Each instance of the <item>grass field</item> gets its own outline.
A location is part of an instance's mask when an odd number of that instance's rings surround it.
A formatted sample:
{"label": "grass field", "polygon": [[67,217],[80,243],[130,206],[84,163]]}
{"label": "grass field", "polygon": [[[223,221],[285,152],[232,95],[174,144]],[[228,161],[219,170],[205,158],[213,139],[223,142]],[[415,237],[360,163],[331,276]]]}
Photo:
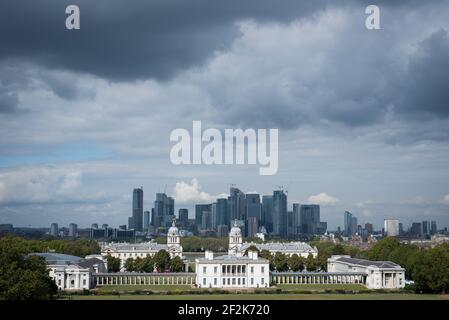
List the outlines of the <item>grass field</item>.
{"label": "grass field", "polygon": [[[116,292],[129,292],[149,290],[154,291],[165,291],[188,290],[208,290],[206,289],[196,289],[188,285],[109,285],[100,287],[96,290],[103,293]],[[368,289],[364,286],[357,284],[316,284],[312,285],[308,284],[294,284],[290,285],[278,285],[269,289],[263,289],[266,290],[272,290],[281,289],[284,291],[296,290],[311,291],[338,290],[368,291]]]}
{"label": "grass field", "polygon": [[167,291],[186,290],[190,290],[193,288],[189,285],[109,285],[107,286],[103,286],[98,288],[98,291],[103,292],[124,292],[144,290],[159,291]]}
{"label": "grass field", "polygon": [[359,284],[282,284],[280,285],[276,285],[276,289],[277,288],[288,291],[289,290],[298,290],[313,291],[336,290],[346,290],[361,291],[365,291],[369,290],[364,286]]}
{"label": "grass field", "polygon": [[406,294],[399,294],[395,293],[387,294],[366,293],[354,294],[321,294],[317,293],[315,294],[227,294],[205,295],[122,295],[118,296],[114,295],[90,296],[73,296],[72,300],[449,300],[449,295],[428,295]]}

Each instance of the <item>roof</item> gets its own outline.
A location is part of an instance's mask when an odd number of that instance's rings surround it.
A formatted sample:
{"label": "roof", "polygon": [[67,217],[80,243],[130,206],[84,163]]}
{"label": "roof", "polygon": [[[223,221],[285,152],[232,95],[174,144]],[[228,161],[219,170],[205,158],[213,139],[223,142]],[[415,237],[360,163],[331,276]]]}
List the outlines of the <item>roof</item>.
{"label": "roof", "polygon": [[76,263],[75,264],[81,267],[85,268],[89,268],[97,264],[99,264],[103,263],[103,261],[99,259],[95,258],[90,258],[92,259],[83,259],[83,260]]}
{"label": "roof", "polygon": [[343,262],[346,263],[351,264],[368,267],[373,266],[384,269],[395,269],[402,268],[401,266],[392,262],[388,261],[373,261],[361,259],[346,257],[337,257],[335,260],[339,262]]}
{"label": "roof", "polygon": [[263,264],[267,264],[270,262],[266,259],[262,258],[252,259],[246,256],[238,257],[240,256],[230,255],[224,255],[215,257],[211,260],[206,258],[202,258],[196,259],[197,262],[202,263],[208,263],[212,264],[217,263],[244,263]]}
{"label": "roof", "polygon": [[116,251],[158,251],[163,249],[167,250],[167,245],[165,244],[160,244],[153,242],[147,242],[145,243],[132,244],[126,243],[111,243],[103,246],[101,251],[111,250]]}
{"label": "roof", "polygon": [[34,255],[42,257],[46,260],[47,264],[61,265],[64,264],[71,264],[76,263],[82,260],[82,258],[80,257],[65,254],[55,253],[32,253],[29,255]]}
{"label": "roof", "polygon": [[242,250],[245,250],[251,246],[256,246],[260,251],[264,250],[273,251],[278,251],[280,252],[285,251],[308,252],[315,252],[316,250],[306,243],[302,242],[288,242],[284,243],[280,242],[275,242],[273,243],[244,243],[242,246]]}

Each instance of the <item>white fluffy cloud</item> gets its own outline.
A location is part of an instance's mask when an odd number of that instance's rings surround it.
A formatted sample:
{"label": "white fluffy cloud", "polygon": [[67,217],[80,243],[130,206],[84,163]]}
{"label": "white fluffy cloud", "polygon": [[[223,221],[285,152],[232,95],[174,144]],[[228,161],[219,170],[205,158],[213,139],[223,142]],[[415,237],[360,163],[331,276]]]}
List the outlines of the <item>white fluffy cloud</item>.
{"label": "white fluffy cloud", "polygon": [[185,204],[204,203],[211,203],[217,198],[204,191],[201,191],[201,187],[197,179],[193,178],[190,183],[183,182],[177,182],[173,190],[174,192],[174,198],[177,203]]}
{"label": "white fluffy cloud", "polygon": [[102,193],[92,193],[84,192],[82,182],[82,172],[75,166],[36,166],[32,167],[25,167],[6,170],[0,173],[0,203],[20,203],[24,204],[37,203],[58,203],[84,201],[95,200],[102,197]]}
{"label": "white fluffy cloud", "polygon": [[340,201],[336,198],[331,196],[324,192],[317,195],[313,195],[308,198],[308,201],[315,204],[326,205],[333,205]]}

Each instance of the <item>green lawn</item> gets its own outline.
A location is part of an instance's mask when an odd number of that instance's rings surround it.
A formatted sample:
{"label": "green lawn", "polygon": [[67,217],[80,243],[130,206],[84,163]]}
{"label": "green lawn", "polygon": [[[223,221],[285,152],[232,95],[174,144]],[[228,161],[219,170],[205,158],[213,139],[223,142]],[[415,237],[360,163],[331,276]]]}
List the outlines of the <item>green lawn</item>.
{"label": "green lawn", "polygon": [[281,285],[276,285],[276,289],[277,288],[288,291],[289,290],[298,290],[313,291],[336,290],[344,290],[365,291],[369,290],[365,286],[358,284],[279,284]]}
{"label": "green lawn", "polygon": [[187,290],[191,290],[193,288],[189,285],[106,285],[108,286],[104,286],[98,287],[98,291],[103,292],[125,292],[142,290],[161,291]]}
{"label": "green lawn", "polygon": [[[165,291],[188,290],[209,290],[206,288],[202,289],[198,289],[194,288],[189,285],[109,285],[105,286],[98,287],[98,291],[107,293],[112,292],[130,292],[146,290],[157,291]],[[368,290],[365,286],[357,284],[292,284],[290,285],[286,284],[281,285],[277,285],[276,287],[272,287],[268,289],[262,288],[264,290],[272,290],[281,289],[285,291],[295,290],[312,291],[337,290],[345,290],[364,291]]]}
{"label": "green lawn", "polygon": [[402,294],[392,293],[390,294],[362,293],[360,294],[227,294],[205,295],[122,295],[118,296],[114,295],[90,296],[72,296],[73,300],[449,300],[449,295],[430,295]]}

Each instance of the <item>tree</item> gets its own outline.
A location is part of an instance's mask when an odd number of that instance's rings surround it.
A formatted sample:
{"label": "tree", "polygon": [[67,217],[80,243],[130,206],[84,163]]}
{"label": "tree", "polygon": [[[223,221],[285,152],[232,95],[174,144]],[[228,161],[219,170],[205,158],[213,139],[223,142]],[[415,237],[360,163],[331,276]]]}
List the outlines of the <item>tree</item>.
{"label": "tree", "polygon": [[14,237],[5,237],[0,240],[0,300],[30,300],[51,299],[57,292],[57,287],[54,281],[50,278],[47,265],[45,261],[42,257],[25,255],[22,247],[16,242]]}
{"label": "tree", "polygon": [[269,261],[269,267],[271,271],[275,270],[274,262],[273,259],[274,259],[272,254],[267,250],[266,251],[265,249],[261,251],[259,255],[260,257]]}
{"label": "tree", "polygon": [[184,268],[184,264],[181,258],[177,256],[172,259],[171,259],[169,263],[170,267],[170,271],[173,272],[182,272]]}
{"label": "tree", "polygon": [[390,254],[394,251],[401,247],[401,245],[398,239],[391,237],[387,237],[389,238],[382,239],[371,248],[368,253],[368,257],[366,257],[370,260],[379,261],[386,261],[390,260]]}
{"label": "tree", "polygon": [[295,272],[302,271],[304,268],[304,259],[296,254],[293,254],[288,260],[288,266],[291,271]]}
{"label": "tree", "polygon": [[164,270],[168,267],[169,267],[170,260],[170,256],[168,252],[165,250],[160,250],[155,254],[153,259],[154,261],[155,266],[158,270],[160,272],[166,271]]}
{"label": "tree", "polygon": [[121,262],[119,258],[109,255],[106,257],[108,272],[113,272],[113,273],[121,271],[120,270],[120,266]]}
{"label": "tree", "polygon": [[316,271],[317,267],[317,264],[312,254],[309,254],[305,262],[305,266],[308,272],[309,271]]}
{"label": "tree", "polygon": [[134,271],[143,273],[145,268],[144,264],[144,260],[141,257],[137,257],[134,261]]}
{"label": "tree", "polygon": [[136,271],[135,268],[135,266],[134,259],[130,257],[131,258],[129,258],[125,261],[125,265],[124,266],[126,270],[126,271],[131,272]]}
{"label": "tree", "polygon": [[278,252],[277,252],[274,257],[274,262],[273,260],[274,267],[276,270],[276,271],[280,272],[287,271],[288,269],[288,259],[286,255],[282,253]]}
{"label": "tree", "polygon": [[147,255],[143,260],[143,272],[150,273],[154,271],[154,262],[153,258],[149,255]]}
{"label": "tree", "polygon": [[415,282],[417,291],[445,294],[449,292],[449,245],[441,245],[429,250],[423,252],[417,260],[417,264],[415,274]]}

